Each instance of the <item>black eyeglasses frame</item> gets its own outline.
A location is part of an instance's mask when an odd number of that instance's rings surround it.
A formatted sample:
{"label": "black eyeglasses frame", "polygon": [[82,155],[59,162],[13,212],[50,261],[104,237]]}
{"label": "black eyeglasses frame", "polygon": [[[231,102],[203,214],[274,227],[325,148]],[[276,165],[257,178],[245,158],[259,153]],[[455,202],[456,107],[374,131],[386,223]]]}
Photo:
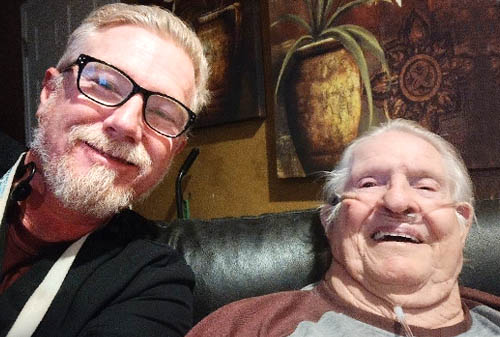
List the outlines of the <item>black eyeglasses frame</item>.
{"label": "black eyeglasses frame", "polygon": [[[148,90],[139,85],[127,74],[117,67],[106,62],[85,54],[80,54],[76,61],[69,66],[65,71],[77,64],[78,68],[77,81],[76,81],[79,92],[92,101],[101,105],[108,107],[116,107],[122,105],[137,93],[141,93],[144,99],[143,110],[143,120],[151,129],[160,134],[169,138],[177,138],[186,132],[195,122],[197,115],[184,104],[174,97],[161,93]],[[124,98],[121,102],[114,104],[109,104],[98,101],[85,93],[80,87],[80,79],[84,68],[89,62],[95,62],[103,64],[112,68],[124,76],[132,83],[133,87],[129,95]],[[189,116],[188,120],[183,130],[178,134],[174,136],[166,134],[158,130],[149,124],[146,118],[146,107],[148,99],[151,95],[155,95],[167,98],[177,103],[187,111]]]}

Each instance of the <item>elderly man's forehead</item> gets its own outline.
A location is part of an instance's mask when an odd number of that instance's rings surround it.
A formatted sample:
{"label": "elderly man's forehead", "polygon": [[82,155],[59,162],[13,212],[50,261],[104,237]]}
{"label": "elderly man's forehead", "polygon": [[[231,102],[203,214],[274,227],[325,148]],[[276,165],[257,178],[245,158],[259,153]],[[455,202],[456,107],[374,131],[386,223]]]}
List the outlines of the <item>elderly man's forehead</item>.
{"label": "elderly man's forehead", "polygon": [[391,142],[391,144],[400,145],[402,150],[408,148],[406,145],[407,141],[413,139],[417,142],[423,143],[425,147],[432,148],[440,158],[443,158],[443,155],[438,147],[429,139],[422,135],[412,132],[408,130],[390,129],[392,130],[387,130],[380,133],[374,134],[359,140],[352,149],[351,161],[355,155],[366,147],[372,146],[376,142],[386,141],[389,137],[392,141],[397,140],[397,142]]}
{"label": "elderly man's forehead", "polygon": [[[353,150],[349,166],[352,175],[353,170],[372,168],[373,169],[387,167],[394,165],[405,167],[414,174],[438,174],[444,181],[447,169],[444,156],[434,144],[425,138],[410,132],[405,132],[397,130],[390,130],[385,132],[362,139]],[[378,160],[381,156],[384,160]]]}

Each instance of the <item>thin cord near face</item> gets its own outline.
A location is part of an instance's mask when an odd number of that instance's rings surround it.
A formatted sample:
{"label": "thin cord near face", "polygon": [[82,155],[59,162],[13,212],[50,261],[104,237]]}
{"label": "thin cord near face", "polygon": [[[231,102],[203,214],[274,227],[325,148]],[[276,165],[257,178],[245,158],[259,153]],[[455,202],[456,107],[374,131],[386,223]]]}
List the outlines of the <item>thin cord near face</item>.
{"label": "thin cord near face", "polygon": [[404,312],[401,306],[397,305],[393,308],[395,314],[398,321],[402,326],[404,330],[405,334],[406,337],[414,337],[414,336],[409,326],[406,321],[405,317]]}

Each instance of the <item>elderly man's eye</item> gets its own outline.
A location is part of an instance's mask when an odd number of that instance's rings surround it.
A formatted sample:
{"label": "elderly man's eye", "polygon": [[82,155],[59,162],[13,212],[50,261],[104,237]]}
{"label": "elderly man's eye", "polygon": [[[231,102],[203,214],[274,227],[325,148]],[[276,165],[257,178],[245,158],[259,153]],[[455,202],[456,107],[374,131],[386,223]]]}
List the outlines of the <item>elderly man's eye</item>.
{"label": "elderly man's eye", "polygon": [[359,188],[369,188],[377,186],[376,182],[372,180],[367,180],[369,181],[362,181],[359,186],[361,187]]}
{"label": "elderly man's eye", "polygon": [[418,186],[418,189],[426,191],[437,191],[435,190],[437,189],[432,186]]}
{"label": "elderly man's eye", "polygon": [[435,192],[439,190],[439,184],[433,179],[425,178],[427,179],[421,179],[414,184],[415,188],[422,191],[431,192]]}

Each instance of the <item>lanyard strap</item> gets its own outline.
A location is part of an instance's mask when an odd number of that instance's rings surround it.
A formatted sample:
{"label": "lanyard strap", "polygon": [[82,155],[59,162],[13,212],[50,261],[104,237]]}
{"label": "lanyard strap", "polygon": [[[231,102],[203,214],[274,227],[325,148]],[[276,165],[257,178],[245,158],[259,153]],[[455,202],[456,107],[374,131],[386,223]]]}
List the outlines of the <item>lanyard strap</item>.
{"label": "lanyard strap", "polygon": [[33,293],[25,304],[9,332],[6,337],[28,337],[32,335],[36,329],[46,313],[63,282],[79,250],[87,238],[89,233],[70,245],[55,263],[49,271],[42,282]]}

